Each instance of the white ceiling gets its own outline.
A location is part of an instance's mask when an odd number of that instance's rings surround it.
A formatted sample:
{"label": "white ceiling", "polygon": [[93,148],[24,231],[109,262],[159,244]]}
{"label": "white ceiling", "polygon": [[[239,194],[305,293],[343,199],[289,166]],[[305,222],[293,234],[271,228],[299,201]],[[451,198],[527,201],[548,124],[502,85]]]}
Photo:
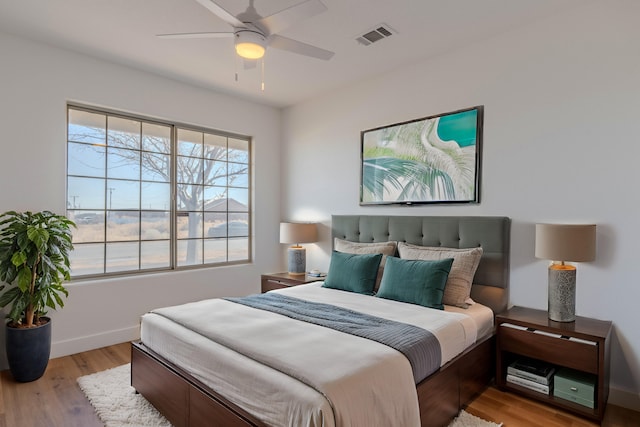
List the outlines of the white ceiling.
{"label": "white ceiling", "polygon": [[[270,48],[265,57],[265,91],[260,90],[260,67],[246,71],[235,55],[232,38],[186,39],[159,39],[156,34],[188,32],[229,31],[231,27],[194,0],[0,0],[0,31],[21,36],[219,91],[238,95],[263,103],[281,107],[295,104],[333,89],[406,65],[426,59],[562,11],[586,4],[581,0],[322,0],[329,10],[292,26],[279,34],[335,52],[332,60],[324,61]],[[398,34],[366,47],[356,43],[355,38],[381,23],[389,24]],[[296,4],[302,0],[255,0],[255,7],[260,15],[267,16]],[[215,0],[218,4],[233,15],[244,12],[250,0]]]}

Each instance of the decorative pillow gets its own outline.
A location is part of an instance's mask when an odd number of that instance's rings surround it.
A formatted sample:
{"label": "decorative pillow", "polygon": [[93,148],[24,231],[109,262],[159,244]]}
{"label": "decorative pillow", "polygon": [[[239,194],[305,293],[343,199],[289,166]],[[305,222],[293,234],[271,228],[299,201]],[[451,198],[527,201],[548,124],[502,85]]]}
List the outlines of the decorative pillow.
{"label": "decorative pillow", "polygon": [[323,287],[337,289],[369,295],[373,295],[376,278],[381,260],[383,254],[352,254],[339,252],[334,250],[331,257],[329,269]]}
{"label": "decorative pillow", "polygon": [[410,260],[388,257],[379,291],[376,296],[382,298],[415,304],[442,310],[445,308],[442,303],[446,283],[453,263],[453,258],[429,261],[423,260]]}
{"label": "decorative pillow", "polygon": [[437,260],[449,258],[454,259],[444,292],[443,303],[464,308],[469,308],[466,302],[470,297],[470,293],[473,279],[483,253],[482,247],[463,249],[439,247],[427,247],[414,245],[403,242],[398,242],[398,249],[400,258],[416,260]]}
{"label": "decorative pillow", "polygon": [[334,238],[334,250],[345,253],[360,254],[383,254],[376,279],[375,290],[378,289],[383,275],[383,271],[387,256],[394,256],[397,248],[397,242],[393,241],[365,243],[355,242]]}

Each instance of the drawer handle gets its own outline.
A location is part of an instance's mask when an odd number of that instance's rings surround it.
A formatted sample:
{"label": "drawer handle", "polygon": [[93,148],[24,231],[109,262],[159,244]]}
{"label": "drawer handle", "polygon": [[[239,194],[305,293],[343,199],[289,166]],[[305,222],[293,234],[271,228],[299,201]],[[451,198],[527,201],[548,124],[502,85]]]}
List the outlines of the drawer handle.
{"label": "drawer handle", "polygon": [[578,388],[576,387],[570,387],[570,390],[576,392],[578,391]]}

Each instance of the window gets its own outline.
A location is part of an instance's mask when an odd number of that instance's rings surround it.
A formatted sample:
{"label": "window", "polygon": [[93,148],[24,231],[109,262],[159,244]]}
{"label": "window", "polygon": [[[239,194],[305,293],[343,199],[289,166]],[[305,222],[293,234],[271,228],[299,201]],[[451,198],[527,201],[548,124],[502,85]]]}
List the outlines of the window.
{"label": "window", "polygon": [[194,128],[76,106],[68,106],[67,215],[78,224],[73,236],[74,248],[71,259],[72,277],[106,275],[130,272],[172,269],[249,261],[251,252],[250,225],[250,138],[216,131]]}

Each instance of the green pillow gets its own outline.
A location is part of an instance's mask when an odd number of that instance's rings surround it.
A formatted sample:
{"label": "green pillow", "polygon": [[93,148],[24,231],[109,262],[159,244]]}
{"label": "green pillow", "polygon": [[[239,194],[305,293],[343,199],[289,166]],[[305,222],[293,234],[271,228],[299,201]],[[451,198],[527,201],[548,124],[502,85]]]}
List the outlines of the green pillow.
{"label": "green pillow", "polygon": [[382,258],[382,254],[354,254],[339,252],[334,250],[331,257],[329,269],[323,287],[331,288],[364,294],[373,295],[379,266]]}
{"label": "green pillow", "polygon": [[409,260],[392,257],[387,257],[383,276],[377,296],[382,298],[395,300],[443,310],[444,308],[442,301],[447,280],[454,258],[448,258],[441,260]]}

